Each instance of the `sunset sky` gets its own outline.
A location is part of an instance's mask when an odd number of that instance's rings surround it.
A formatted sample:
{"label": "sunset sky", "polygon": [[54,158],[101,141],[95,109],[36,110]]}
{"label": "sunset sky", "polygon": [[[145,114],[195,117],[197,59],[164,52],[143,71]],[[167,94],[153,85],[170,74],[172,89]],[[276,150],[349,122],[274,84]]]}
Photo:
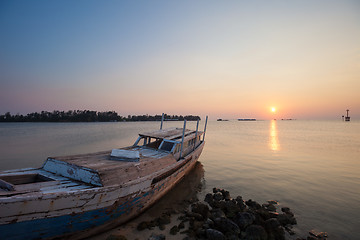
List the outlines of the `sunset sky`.
{"label": "sunset sky", "polygon": [[240,1],[93,1],[89,0],[69,1],[13,1],[1,0],[0,5],[0,114],[7,112],[23,114],[42,111],[86,109],[98,111],[113,110],[124,116],[135,114],[179,114],[208,115],[212,118],[256,118],[261,119],[284,118],[311,119],[338,119],[349,109],[351,118],[360,119],[360,0]]}

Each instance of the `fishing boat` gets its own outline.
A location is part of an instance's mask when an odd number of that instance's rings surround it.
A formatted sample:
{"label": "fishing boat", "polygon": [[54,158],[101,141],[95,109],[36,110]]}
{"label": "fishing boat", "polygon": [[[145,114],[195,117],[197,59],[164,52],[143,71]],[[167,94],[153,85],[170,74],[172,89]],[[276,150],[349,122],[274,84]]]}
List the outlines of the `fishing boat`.
{"label": "fishing boat", "polygon": [[63,238],[80,239],[96,234],[123,224],[138,215],[157,201],[179,182],[193,167],[203,150],[207,122],[207,117],[203,131],[198,131],[199,121],[195,130],[186,129],[186,119],[183,128],[176,128],[162,129],[163,121],[159,130],[139,134],[138,138],[132,146],[94,153],[71,156],[48,157],[41,168],[30,168],[4,171],[0,172],[0,239],[46,239]]}

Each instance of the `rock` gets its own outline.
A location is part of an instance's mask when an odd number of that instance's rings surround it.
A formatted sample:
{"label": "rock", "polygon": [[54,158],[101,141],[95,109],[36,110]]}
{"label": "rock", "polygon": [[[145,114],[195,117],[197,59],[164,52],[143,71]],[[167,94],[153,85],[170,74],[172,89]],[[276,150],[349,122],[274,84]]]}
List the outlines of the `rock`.
{"label": "rock", "polygon": [[325,232],[318,232],[314,230],[312,230],[308,233],[311,235],[317,238],[318,239],[324,239],[328,238],[328,234]]}
{"label": "rock", "polygon": [[213,197],[214,201],[220,201],[224,199],[223,194],[221,192],[218,192],[214,193]]}
{"label": "rock", "polygon": [[198,202],[192,205],[192,212],[197,213],[202,215],[203,219],[207,219],[209,217],[210,213],[210,211],[208,205]]}
{"label": "rock", "polygon": [[237,204],[236,200],[227,200],[229,201],[224,201],[221,208],[224,212],[225,214],[228,218],[232,218],[240,211],[241,211],[240,207]]}
{"label": "rock", "polygon": [[265,229],[268,235],[268,240],[285,240],[285,234],[284,230],[278,220],[274,218],[271,218],[265,221]]}
{"label": "rock", "polygon": [[287,225],[286,227],[285,225],[285,229],[291,236],[294,235],[295,235],[295,233],[292,229],[292,226],[291,225]]}
{"label": "rock", "polygon": [[206,195],[204,201],[208,203],[209,204],[210,204],[214,201],[213,196],[213,194],[209,193],[207,194]]}
{"label": "rock", "polygon": [[216,209],[212,209],[211,212],[210,216],[212,220],[216,220],[214,219],[219,218],[226,217],[225,213],[220,209],[218,208],[214,208]]}
{"label": "rock", "polygon": [[213,188],[213,192],[214,194],[221,191],[221,190],[217,188]]}
{"label": "rock", "polygon": [[162,216],[156,219],[157,224],[160,225],[165,225],[171,223],[171,218],[169,214],[162,214]]}
{"label": "rock", "polygon": [[206,239],[211,240],[225,240],[225,235],[221,232],[217,230],[213,229],[207,229],[206,232]]}
{"label": "rock", "polygon": [[215,228],[225,234],[225,235],[230,234],[230,235],[234,234],[236,235],[240,233],[240,229],[238,225],[229,219],[225,218],[216,218],[214,222],[215,226]]}
{"label": "rock", "polygon": [[261,205],[257,203],[257,202],[250,199],[244,203],[250,208],[255,209],[260,209],[261,207]]}
{"label": "rock", "polygon": [[278,205],[278,202],[274,200],[269,200],[267,201],[269,204]]}
{"label": "rock", "polygon": [[160,225],[158,226],[160,230],[165,230],[165,225]]}
{"label": "rock", "polygon": [[172,235],[176,235],[179,231],[179,229],[177,225],[173,226],[170,230],[170,234]]}
{"label": "rock", "polygon": [[165,236],[162,234],[158,234],[152,233],[150,237],[149,236],[148,240],[165,240]]}
{"label": "rock", "polygon": [[137,230],[140,231],[144,230],[144,229],[148,228],[148,222],[144,221],[140,223],[139,223],[137,227]]}
{"label": "rock", "polygon": [[213,221],[209,218],[204,222],[203,227],[203,228],[207,229],[210,228],[214,228],[214,221]]}
{"label": "rock", "polygon": [[285,213],[290,211],[290,208],[288,207],[282,207],[281,210],[282,212],[286,212]]}
{"label": "rock", "polygon": [[284,226],[289,225],[287,224],[293,225],[297,224],[297,223],[296,219],[292,216],[287,214],[279,214],[277,218],[281,225]]}
{"label": "rock", "polygon": [[223,196],[223,197],[225,201],[229,201],[231,199],[230,192],[228,191],[223,190],[221,191]]}
{"label": "rock", "polygon": [[188,212],[186,215],[187,217],[200,221],[204,220],[203,216],[201,214],[193,212]]}
{"label": "rock", "polygon": [[258,225],[252,225],[248,227],[247,226],[245,233],[245,239],[248,240],[267,240],[267,234],[265,230],[262,226]]}
{"label": "rock", "polygon": [[237,204],[241,211],[244,211],[246,209],[246,205],[241,196],[237,196],[236,199]]}
{"label": "rock", "polygon": [[271,212],[270,210],[269,214],[269,218],[277,218],[279,214],[280,213],[275,212]]}
{"label": "rock", "polygon": [[184,221],[183,221],[179,223],[178,227],[179,231],[180,229],[184,229],[185,228],[185,224]]}
{"label": "rock", "polygon": [[204,222],[202,221],[198,221],[194,220],[196,221],[191,221],[190,224],[191,229],[195,232],[199,229],[202,228]]}
{"label": "rock", "polygon": [[121,235],[112,235],[112,234],[105,239],[107,240],[127,240],[127,238],[125,236]]}
{"label": "rock", "polygon": [[248,212],[241,212],[243,213],[239,213],[235,216],[234,221],[239,227],[242,230],[246,229],[245,228],[253,223],[255,219],[255,216],[252,214]]}
{"label": "rock", "polygon": [[267,203],[269,204],[263,204],[263,207],[267,210],[269,211],[276,212],[276,208],[273,204]]}

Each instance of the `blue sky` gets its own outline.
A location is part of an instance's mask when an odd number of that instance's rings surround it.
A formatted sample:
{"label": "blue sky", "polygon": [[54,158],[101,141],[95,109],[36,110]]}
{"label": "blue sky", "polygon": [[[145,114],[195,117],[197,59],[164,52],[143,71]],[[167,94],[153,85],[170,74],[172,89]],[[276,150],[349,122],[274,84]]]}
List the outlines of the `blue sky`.
{"label": "blue sky", "polygon": [[360,88],[360,1],[308,1],[91,1],[0,1],[0,112],[24,113],[46,110],[90,109],[99,111],[114,110],[124,115],[133,114],[157,114],[164,112],[171,114],[208,114],[212,117],[232,118],[243,117],[274,118],[269,110],[272,106],[277,108],[277,117],[308,118],[336,118],[350,107],[352,116],[360,116],[360,98],[358,92]]}

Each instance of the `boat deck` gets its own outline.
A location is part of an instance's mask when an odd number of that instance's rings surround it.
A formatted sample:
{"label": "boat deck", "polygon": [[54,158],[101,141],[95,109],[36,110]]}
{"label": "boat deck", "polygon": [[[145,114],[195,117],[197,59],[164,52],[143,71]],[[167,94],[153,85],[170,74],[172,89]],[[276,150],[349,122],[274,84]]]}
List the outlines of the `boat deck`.
{"label": "boat deck", "polygon": [[[13,183],[14,190],[10,191],[0,187],[0,198],[4,198],[17,196],[21,197],[26,195],[27,196],[38,194],[48,194],[62,192],[66,191],[67,192],[76,191],[86,189],[94,188],[95,186],[82,182],[69,179],[69,178],[60,176],[46,171],[42,169],[28,168],[24,169],[19,169],[15,170],[3,171],[0,174],[0,178],[8,182]],[[27,179],[33,178],[39,175],[46,177],[46,179],[38,180],[36,182],[26,183]]]}
{"label": "boat deck", "polygon": [[[97,153],[71,156],[61,157],[54,157],[47,159],[48,162],[53,161],[55,166],[51,167],[54,171],[45,167],[46,170],[68,177],[77,179],[75,175],[82,175],[89,174],[88,181],[84,178],[78,180],[84,181],[97,186],[105,186],[120,185],[137,179],[151,174],[165,168],[166,167],[177,162],[171,153],[145,147],[137,147],[124,148],[129,151],[135,151],[139,152],[140,158],[138,162],[115,160],[110,157],[110,151],[101,152]],[[65,164],[66,169],[61,173],[58,167]],[[69,173],[68,168],[72,168],[73,174]]]}

